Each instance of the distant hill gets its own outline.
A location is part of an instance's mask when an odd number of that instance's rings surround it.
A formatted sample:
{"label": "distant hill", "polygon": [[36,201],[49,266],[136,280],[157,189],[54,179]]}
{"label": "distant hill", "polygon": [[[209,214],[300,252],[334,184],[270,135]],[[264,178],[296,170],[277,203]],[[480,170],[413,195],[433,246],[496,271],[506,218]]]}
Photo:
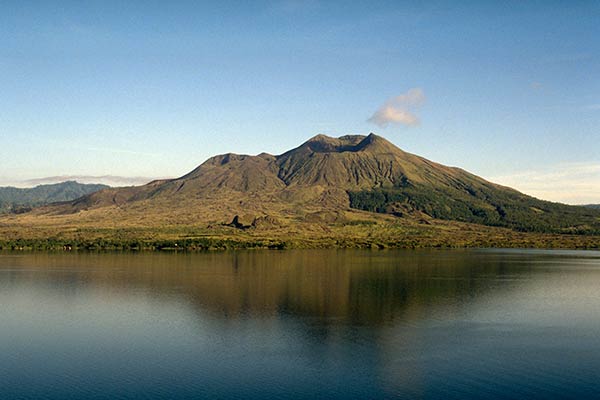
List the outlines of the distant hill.
{"label": "distant hill", "polygon": [[585,207],[595,209],[600,209],[600,204],[590,204],[588,205],[583,206]]}
{"label": "distant hill", "polygon": [[0,187],[0,212],[6,213],[9,212],[18,213],[27,211],[34,207],[51,203],[58,202],[70,201],[91,193],[108,188],[106,185],[94,184],[81,184],[74,181],[69,181],[61,183],[48,185],[40,185],[33,188]]}
{"label": "distant hill", "polygon": [[198,214],[226,220],[237,214],[248,213],[259,215],[276,214],[280,212],[306,216],[312,212],[333,212],[351,209],[394,215],[398,217],[418,217],[460,221],[525,231],[565,233],[600,233],[600,213],[595,210],[544,201],[523,194],[513,189],[492,183],[459,168],[448,167],[403,151],[382,137],[372,134],[367,136],[351,135],[335,138],[317,135],[298,147],[278,156],[263,153],[256,156],[228,154],[213,157],[188,174],[178,179],[155,181],[143,186],[126,188],[110,189],[88,195],[62,207],[62,214],[117,205],[123,210],[144,207],[148,216],[166,209],[176,210],[184,205]]}

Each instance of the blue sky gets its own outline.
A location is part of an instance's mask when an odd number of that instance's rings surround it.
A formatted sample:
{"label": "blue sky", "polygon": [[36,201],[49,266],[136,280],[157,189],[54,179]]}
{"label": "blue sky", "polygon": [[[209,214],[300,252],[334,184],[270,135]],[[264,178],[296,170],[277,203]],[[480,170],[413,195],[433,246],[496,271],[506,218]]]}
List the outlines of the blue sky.
{"label": "blue sky", "polygon": [[459,166],[483,177],[511,185],[538,197],[574,203],[600,201],[600,3],[579,1],[352,2],[284,1],[258,2],[78,2],[0,2],[0,184],[58,175],[170,177],[182,175],[213,155],[226,152],[279,154],[318,133],[336,136],[351,133],[379,133],[403,149],[449,165]]}

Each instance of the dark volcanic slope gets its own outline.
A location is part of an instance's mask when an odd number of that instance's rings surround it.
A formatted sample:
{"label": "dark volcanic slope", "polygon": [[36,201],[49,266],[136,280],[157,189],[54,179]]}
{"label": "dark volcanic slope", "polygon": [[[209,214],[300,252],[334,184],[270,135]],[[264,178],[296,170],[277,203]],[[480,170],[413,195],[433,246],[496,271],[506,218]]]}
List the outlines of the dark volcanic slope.
{"label": "dark volcanic slope", "polygon": [[300,146],[276,157],[265,153],[255,156],[229,154],[213,157],[188,174],[178,179],[158,181],[139,187],[106,190],[86,196],[66,206],[64,212],[76,212],[80,210],[115,205],[123,207],[142,201],[149,208],[158,203],[176,208],[183,204],[200,209],[215,202],[239,200],[239,204],[264,205],[263,212],[276,205],[280,208],[293,206],[297,211],[305,207],[345,210],[352,208],[401,216],[422,212],[434,218],[472,222],[489,225],[504,226],[527,231],[577,232],[582,233],[600,232],[600,211],[542,201],[509,188],[494,184],[458,168],[447,167],[403,151],[382,137],[371,134],[367,136],[351,135],[335,138],[319,135],[312,138]]}

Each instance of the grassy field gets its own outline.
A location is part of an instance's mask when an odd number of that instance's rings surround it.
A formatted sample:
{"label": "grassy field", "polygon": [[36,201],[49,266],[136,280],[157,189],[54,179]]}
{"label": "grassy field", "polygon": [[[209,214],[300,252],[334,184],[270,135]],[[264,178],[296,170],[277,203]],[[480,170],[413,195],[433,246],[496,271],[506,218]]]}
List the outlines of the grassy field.
{"label": "grassy field", "polygon": [[277,224],[259,225],[243,224],[243,218],[237,228],[223,223],[168,223],[169,217],[158,226],[153,226],[138,220],[123,220],[110,224],[95,222],[93,218],[81,218],[77,221],[68,217],[43,218],[39,217],[4,219],[0,220],[0,250],[74,250],[78,249],[101,250],[212,250],[257,248],[285,249],[292,248],[399,248],[476,247],[593,249],[600,249],[600,235],[552,234],[519,232],[505,228],[493,227],[467,223],[430,219],[401,218],[358,211],[348,211],[341,219],[329,215],[300,219],[279,217]]}

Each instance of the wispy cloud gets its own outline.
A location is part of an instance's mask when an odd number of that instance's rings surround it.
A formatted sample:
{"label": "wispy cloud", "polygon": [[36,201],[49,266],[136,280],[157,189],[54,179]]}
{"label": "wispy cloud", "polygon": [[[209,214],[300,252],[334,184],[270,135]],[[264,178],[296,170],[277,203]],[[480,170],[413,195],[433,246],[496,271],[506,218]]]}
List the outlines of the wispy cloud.
{"label": "wispy cloud", "polygon": [[134,177],[107,175],[100,176],[78,175],[61,175],[59,176],[54,176],[41,178],[18,180],[12,180],[0,179],[0,186],[12,186],[26,188],[42,185],[59,183],[67,181],[74,181],[85,184],[103,184],[114,187],[133,186],[137,186],[145,184],[158,178],[146,177]]}
{"label": "wispy cloud", "polygon": [[587,61],[590,61],[594,59],[594,54],[587,52],[581,52],[577,53],[573,53],[551,54],[541,58],[537,61],[544,64],[550,64],[573,63],[579,63]]}
{"label": "wispy cloud", "polygon": [[139,156],[150,157],[156,157],[161,156],[157,153],[153,153],[134,150],[117,148],[107,147],[103,147],[81,146],[75,146],[75,145],[71,147],[76,147],[82,149],[95,152],[100,152],[116,154],[126,154]]}
{"label": "wispy cloud", "polygon": [[384,128],[391,124],[399,124],[407,126],[414,126],[420,123],[419,117],[415,114],[416,110],[424,104],[426,98],[422,88],[412,88],[405,93],[387,100],[367,121]]}
{"label": "wispy cloud", "polygon": [[543,88],[543,84],[540,82],[535,81],[530,84],[530,88],[534,90],[539,90]]}
{"label": "wispy cloud", "polygon": [[491,181],[511,187],[541,199],[572,204],[581,204],[600,203],[600,162],[593,163],[565,163],[541,169],[521,172],[509,175],[499,176],[489,178]]}

